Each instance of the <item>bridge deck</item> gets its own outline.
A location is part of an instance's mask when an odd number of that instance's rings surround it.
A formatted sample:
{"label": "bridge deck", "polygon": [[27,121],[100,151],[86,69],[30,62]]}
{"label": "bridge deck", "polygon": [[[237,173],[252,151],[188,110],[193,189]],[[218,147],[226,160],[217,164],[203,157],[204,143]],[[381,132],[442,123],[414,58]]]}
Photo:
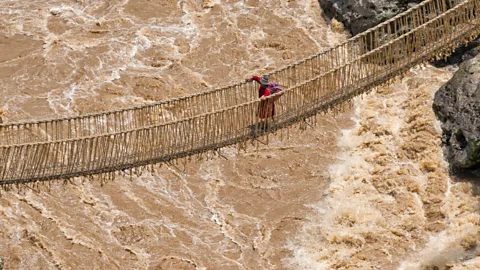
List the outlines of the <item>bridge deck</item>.
{"label": "bridge deck", "polygon": [[[16,123],[0,126],[0,185],[4,185],[76,177],[110,172],[172,160],[251,140],[303,120],[353,97],[387,81],[415,64],[441,54],[446,54],[461,43],[468,41],[480,34],[478,23],[480,0],[449,1],[441,0],[430,0],[329,51],[316,55],[273,73],[277,81],[289,86],[276,104],[277,112],[275,119],[269,119],[268,128],[261,128],[263,123],[256,115],[259,104],[275,97],[256,99],[254,84],[243,83],[183,98],[121,111],[77,117],[25,123]],[[228,96],[241,88],[244,94]],[[202,106],[217,103],[206,110]],[[192,108],[186,112],[183,108]]]}

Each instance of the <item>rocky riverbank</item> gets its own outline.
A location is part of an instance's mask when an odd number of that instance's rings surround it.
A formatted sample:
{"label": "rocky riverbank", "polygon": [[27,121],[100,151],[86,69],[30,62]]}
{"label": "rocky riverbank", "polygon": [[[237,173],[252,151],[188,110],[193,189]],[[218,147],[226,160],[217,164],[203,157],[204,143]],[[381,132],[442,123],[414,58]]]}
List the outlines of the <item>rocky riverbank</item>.
{"label": "rocky riverbank", "polygon": [[[446,59],[432,62],[436,67],[443,67],[450,65],[458,65],[465,61],[453,78],[436,93],[433,107],[438,118],[442,121],[443,137],[443,143],[445,147],[445,155],[454,170],[472,169],[480,167],[480,86],[480,57],[474,57],[480,53],[480,37],[469,44],[461,47],[456,50]],[[318,0],[326,18],[337,20],[344,24],[345,30],[355,35],[364,31],[392,17],[421,2],[421,0],[373,0],[359,1],[341,0],[337,1],[331,0]]]}
{"label": "rocky riverbank", "polygon": [[328,19],[334,18],[344,24],[345,28],[353,35],[360,33],[380,23],[389,19],[415,5],[421,2],[423,0],[368,0],[362,1],[340,0],[319,0],[319,3],[323,11],[324,16]]}
{"label": "rocky riverbank", "polygon": [[451,165],[453,169],[476,169],[480,167],[480,55],[463,63],[459,66],[459,70],[454,74],[453,78],[438,90],[435,95],[433,107],[435,113],[437,117],[442,123],[443,136],[442,141],[445,148],[445,156]]}

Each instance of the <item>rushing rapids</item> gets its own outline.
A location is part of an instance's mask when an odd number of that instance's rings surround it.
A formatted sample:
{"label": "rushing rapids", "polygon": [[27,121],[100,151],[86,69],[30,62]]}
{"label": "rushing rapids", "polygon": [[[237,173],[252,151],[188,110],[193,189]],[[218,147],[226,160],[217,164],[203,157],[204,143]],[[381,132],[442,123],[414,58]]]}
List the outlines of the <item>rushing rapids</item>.
{"label": "rushing rapids", "polygon": [[[429,68],[425,71],[414,69],[403,81],[356,102],[355,111],[319,119],[316,127],[305,131],[291,130],[270,139],[270,145],[238,153],[234,148],[225,149],[221,157],[193,161],[185,166],[170,164],[156,170],[155,175],[147,174],[121,177],[100,187],[96,181],[76,181],[67,185],[54,183],[45,190],[2,193],[0,200],[0,248],[6,267],[30,269],[35,268],[82,268],[241,269],[374,267],[416,269],[433,266],[472,269],[478,262],[478,202],[469,183],[455,183],[449,178],[438,147],[439,134],[429,107],[432,92],[452,74],[448,71]],[[255,1],[225,3],[215,2],[131,1],[103,3],[99,1],[1,2],[2,45],[5,49],[0,64],[3,119],[10,121],[69,115],[116,108],[196,92],[206,87],[222,84],[285,65],[341,41],[344,36],[331,30],[324,22],[316,1],[275,1],[261,6]],[[341,133],[345,134],[338,147],[334,142]],[[353,112],[356,125],[348,119]],[[395,204],[396,200],[405,202],[405,206]]]}
{"label": "rushing rapids", "polygon": [[[233,144],[241,144],[265,133],[255,128],[260,122],[255,112],[261,104],[277,97],[269,97],[265,100],[257,100],[252,83],[242,82],[191,96],[172,99],[155,104],[75,117],[0,125],[2,136],[0,178],[0,185],[7,185],[108,173],[176,159],[218,149]],[[448,9],[445,0],[429,0],[331,49],[296,62],[271,74],[275,80],[288,88],[283,93],[281,102],[277,102],[277,115],[269,120],[267,132],[272,132],[308,118],[323,110],[333,107],[389,79],[424,60],[447,53],[457,46],[474,38],[480,33],[476,23],[479,0],[459,1]]]}

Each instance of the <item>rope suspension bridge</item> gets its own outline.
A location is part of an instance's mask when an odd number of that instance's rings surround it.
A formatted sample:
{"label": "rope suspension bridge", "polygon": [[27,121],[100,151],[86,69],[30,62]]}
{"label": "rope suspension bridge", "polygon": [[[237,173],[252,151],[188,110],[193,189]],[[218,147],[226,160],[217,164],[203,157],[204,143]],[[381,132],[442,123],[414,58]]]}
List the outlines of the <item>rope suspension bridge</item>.
{"label": "rope suspension bridge", "polygon": [[241,82],[229,86],[175,99],[125,109],[72,117],[0,125],[0,185],[7,189],[10,185],[101,174],[111,174],[115,172],[173,160],[219,149],[229,145],[245,143],[256,138],[289,126],[336,107],[358,95],[385,83],[417,64],[435,58],[447,57],[458,46],[472,40],[480,34],[480,0],[428,0],[331,49],[319,53],[268,74],[272,80],[284,86],[282,97],[276,103],[276,116],[263,121],[256,116],[260,102],[275,99],[277,94],[257,99],[257,86],[250,82]]}

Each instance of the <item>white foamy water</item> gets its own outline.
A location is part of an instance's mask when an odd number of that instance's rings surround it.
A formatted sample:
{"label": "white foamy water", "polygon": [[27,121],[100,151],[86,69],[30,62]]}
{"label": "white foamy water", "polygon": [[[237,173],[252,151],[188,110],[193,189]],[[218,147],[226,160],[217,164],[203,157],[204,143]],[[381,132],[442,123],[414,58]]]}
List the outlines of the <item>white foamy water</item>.
{"label": "white foamy water", "polygon": [[450,71],[421,66],[411,70],[402,78],[388,87],[382,87],[356,101],[355,116],[356,125],[353,129],[345,130],[339,143],[345,150],[340,162],[330,168],[330,185],[325,194],[325,200],[310,206],[317,211],[310,223],[304,225],[301,233],[289,243],[295,257],[287,260],[292,267],[298,269],[449,269],[454,266],[458,269],[466,269],[478,262],[480,234],[480,216],[478,195],[472,194],[471,183],[453,182],[448,175],[448,164],[444,163],[440,145],[441,131],[431,108],[434,92],[452,76]]}
{"label": "white foamy water", "polygon": [[[439,147],[439,132],[430,109],[432,92],[451,76],[451,71],[415,68],[399,82],[356,101],[354,112],[319,116],[315,128],[285,130],[269,138],[269,146],[256,141],[244,151],[233,147],[222,150],[222,157],[208,153],[187,163],[165,164],[152,172],[126,174],[100,186],[99,179],[76,179],[71,183],[53,182],[37,191],[3,192],[0,198],[0,256],[4,258],[6,269],[344,269],[383,269],[421,269],[436,265],[441,268],[451,265],[456,269],[474,269],[478,262],[478,198],[472,195],[469,183],[453,182],[448,178]],[[341,42],[346,35],[334,31],[323,21],[317,1],[140,1],[4,1],[0,2],[0,108],[4,121],[38,119],[114,109],[178,96],[237,81],[286,65]]]}
{"label": "white foamy water", "polygon": [[101,1],[0,1],[1,44],[4,53],[0,59],[0,91],[7,94],[1,97],[1,109],[5,111],[4,118],[12,121],[78,114],[124,107],[156,100],[160,100],[205,90],[209,87],[223,85],[247,78],[257,73],[278,68],[338,43],[344,35],[332,32],[321,18],[317,3],[313,1],[273,1],[259,6],[253,2],[235,1],[222,4],[210,1],[199,2],[185,1],[143,1],[138,0],[105,2]]}

